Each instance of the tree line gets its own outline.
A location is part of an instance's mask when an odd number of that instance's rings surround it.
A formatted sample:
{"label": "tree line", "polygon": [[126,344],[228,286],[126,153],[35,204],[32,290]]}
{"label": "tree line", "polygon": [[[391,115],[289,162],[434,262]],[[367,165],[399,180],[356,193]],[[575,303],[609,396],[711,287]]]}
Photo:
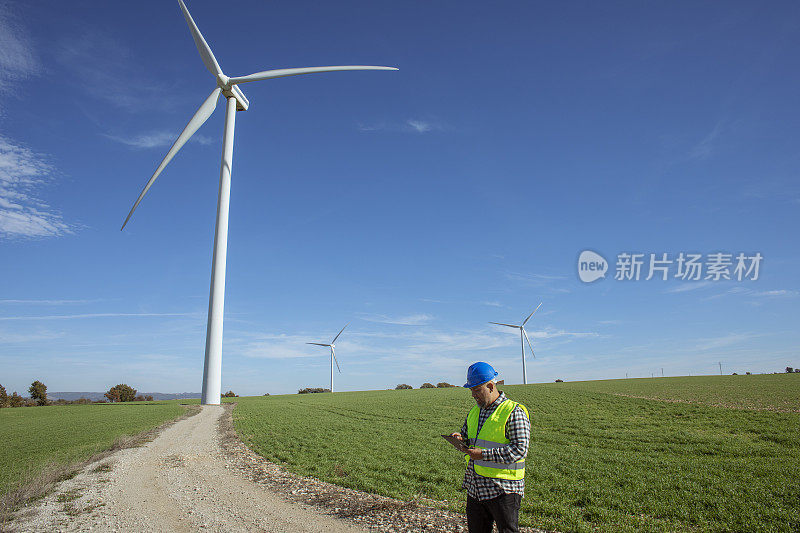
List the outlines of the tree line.
{"label": "tree line", "polygon": [[[436,388],[446,388],[455,387],[457,386],[446,382],[439,382],[435,386],[431,383],[426,382],[421,385],[419,389]],[[406,384],[398,384],[395,388],[395,390],[413,389],[413,386]]]}
{"label": "tree line", "polygon": [[93,401],[86,398],[81,398],[71,401],[62,399],[50,400],[47,396],[47,386],[37,379],[31,385],[28,390],[29,397],[23,397],[15,391],[9,396],[5,388],[0,383],[0,408],[11,407],[22,407],[58,405],[128,402],[139,401],[153,401],[153,395],[137,395],[137,390],[125,384],[119,384],[109,389],[104,395],[106,400]]}

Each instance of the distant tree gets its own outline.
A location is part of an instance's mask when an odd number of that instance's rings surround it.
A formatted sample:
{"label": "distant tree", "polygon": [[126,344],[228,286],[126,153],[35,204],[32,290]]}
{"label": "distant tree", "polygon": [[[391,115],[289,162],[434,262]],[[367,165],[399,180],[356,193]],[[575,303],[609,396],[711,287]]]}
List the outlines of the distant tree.
{"label": "distant tree", "polygon": [[396,390],[413,389],[413,387],[407,384],[398,384],[395,389]]}
{"label": "distant tree", "polygon": [[450,384],[446,382],[441,382],[437,384],[437,388],[442,388],[455,387],[455,385]]}
{"label": "distant tree", "polygon": [[264,393],[263,396],[270,396],[270,393]]}
{"label": "distant tree", "polygon": [[47,405],[48,403],[46,391],[48,387],[38,380],[33,382],[29,388],[29,394],[32,399],[36,401],[38,405]]}
{"label": "distant tree", "polygon": [[421,389],[424,388],[435,388],[435,386],[433,384],[429,383],[425,382],[427,383],[423,383],[420,387]]}
{"label": "distant tree", "polygon": [[5,389],[1,384],[0,387],[0,408],[8,407],[8,397],[7,393]]}
{"label": "distant tree", "polygon": [[111,402],[130,402],[135,400],[137,391],[126,384],[118,384],[110,389],[103,395]]}
{"label": "distant tree", "polygon": [[746,374],[747,375],[751,375],[751,372],[747,371]]}
{"label": "distant tree", "polygon": [[15,391],[15,393],[14,391],[9,399],[9,403],[10,407],[22,407],[25,403],[23,398]]}
{"label": "distant tree", "polygon": [[786,373],[793,373],[794,371],[795,370],[791,367],[787,366],[785,370]]}
{"label": "distant tree", "polygon": [[331,392],[330,389],[320,388],[306,388],[298,390],[298,394],[317,393]]}
{"label": "distant tree", "polygon": [[141,402],[145,401],[145,399],[143,395],[137,395],[134,400],[134,401]]}
{"label": "distant tree", "polygon": [[796,373],[800,373],[800,368],[795,368],[794,371]]}
{"label": "distant tree", "polygon": [[85,398],[80,398],[74,401],[76,402],[73,403],[80,405],[90,404],[93,402],[89,399]]}
{"label": "distant tree", "polygon": [[226,397],[239,397],[234,392],[229,390],[224,394],[221,396]]}
{"label": "distant tree", "polygon": [[556,383],[560,383],[564,381],[561,379],[556,379],[555,381]]}
{"label": "distant tree", "polygon": [[145,401],[153,401],[153,396],[151,395],[146,395],[145,397]]}
{"label": "distant tree", "polygon": [[732,375],[739,375],[735,372],[733,372]]}

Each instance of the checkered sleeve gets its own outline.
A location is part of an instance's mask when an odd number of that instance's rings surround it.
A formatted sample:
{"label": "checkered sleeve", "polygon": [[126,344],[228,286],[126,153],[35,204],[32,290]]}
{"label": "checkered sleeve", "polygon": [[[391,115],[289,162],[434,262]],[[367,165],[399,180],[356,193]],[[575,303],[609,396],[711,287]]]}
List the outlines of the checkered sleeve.
{"label": "checkered sleeve", "polygon": [[465,421],[462,427],[460,432],[465,445],[468,439],[467,426],[467,419],[465,419]]}
{"label": "checkered sleeve", "polygon": [[497,448],[483,450],[484,459],[500,463],[512,463],[524,458],[528,451],[530,436],[530,420],[521,407],[517,406],[509,417],[506,426],[506,436],[510,441],[508,445]]}

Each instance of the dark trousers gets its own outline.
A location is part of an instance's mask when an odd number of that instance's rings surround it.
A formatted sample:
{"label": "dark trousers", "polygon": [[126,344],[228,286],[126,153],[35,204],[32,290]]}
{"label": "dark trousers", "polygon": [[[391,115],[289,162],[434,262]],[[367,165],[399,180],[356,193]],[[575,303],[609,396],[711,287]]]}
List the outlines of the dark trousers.
{"label": "dark trousers", "polygon": [[518,494],[509,493],[487,500],[478,500],[468,496],[466,510],[469,533],[492,533],[492,524],[496,522],[499,533],[519,533],[518,519],[522,496]]}

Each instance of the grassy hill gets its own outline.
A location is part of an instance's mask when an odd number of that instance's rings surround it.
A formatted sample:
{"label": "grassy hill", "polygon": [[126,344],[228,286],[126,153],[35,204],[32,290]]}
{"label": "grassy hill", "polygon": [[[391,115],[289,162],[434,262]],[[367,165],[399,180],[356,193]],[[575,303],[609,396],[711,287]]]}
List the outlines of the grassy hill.
{"label": "grassy hill", "polygon": [[[800,394],[800,374],[637,379],[502,387],[510,397],[527,405],[532,418],[532,439],[527,460],[526,489],[521,518],[523,524],[561,531],[797,531],[800,527],[800,426],[797,413]],[[473,402],[466,389],[455,388],[239,398],[234,417],[237,430],[249,446],[270,460],[285,464],[290,470],[351,487],[405,499],[422,496],[443,502],[452,509],[463,509],[465,495],[459,491],[464,465],[462,457],[438,436],[458,430]]]}

